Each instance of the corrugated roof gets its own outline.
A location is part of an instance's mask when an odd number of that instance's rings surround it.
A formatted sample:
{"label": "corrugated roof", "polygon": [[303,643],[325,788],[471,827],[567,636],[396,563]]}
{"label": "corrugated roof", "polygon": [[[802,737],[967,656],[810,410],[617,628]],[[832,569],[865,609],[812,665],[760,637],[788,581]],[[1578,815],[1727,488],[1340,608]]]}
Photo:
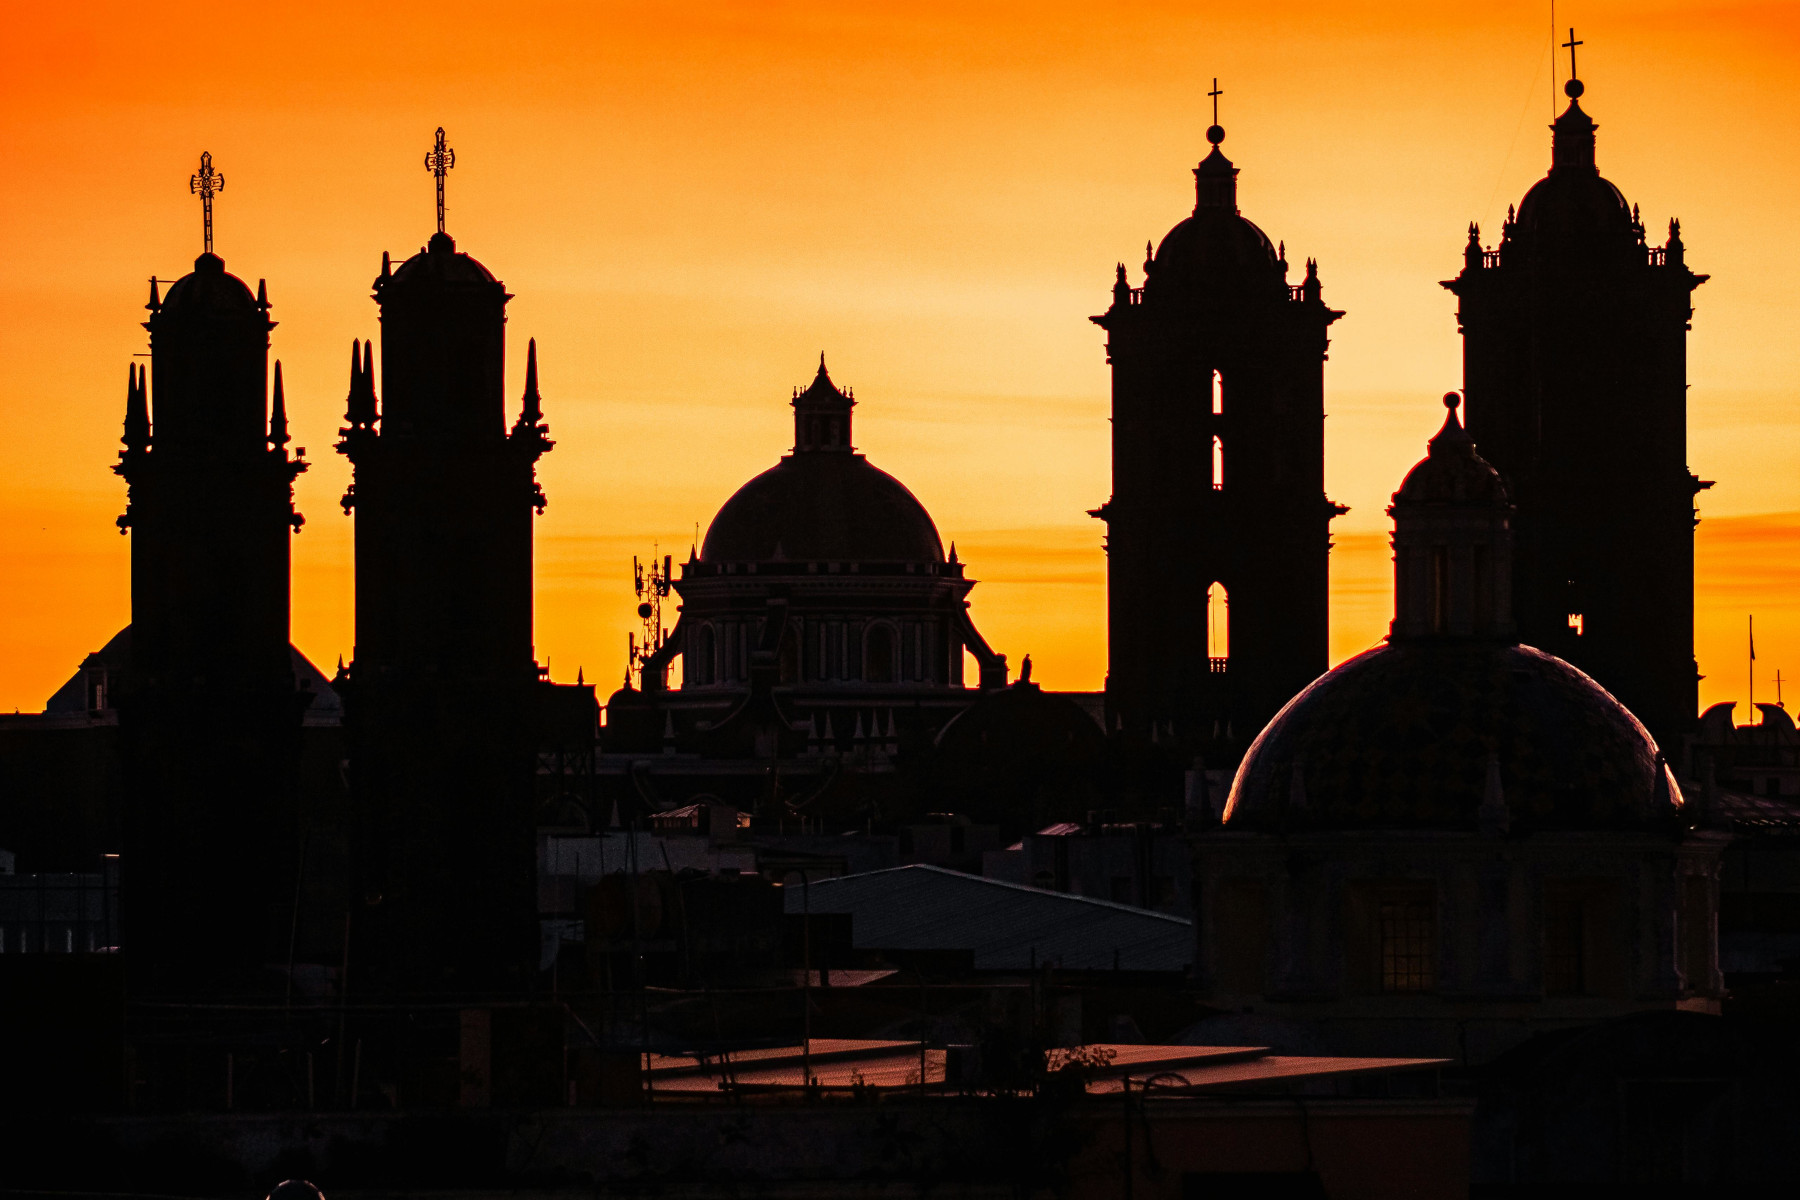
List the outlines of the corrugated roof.
{"label": "corrugated roof", "polygon": [[788,886],[783,901],[787,913],[848,913],[852,919],[852,942],[857,949],[922,951],[969,950],[976,970],[1017,970],[1052,964],[1070,970],[1184,971],[1192,960],[1193,934],[1190,920],[1146,910],[920,864],[812,882],[809,888]]}
{"label": "corrugated roof", "polygon": [[[1136,1091],[1153,1079],[1155,1092],[1180,1094],[1245,1084],[1433,1067],[1447,1064],[1447,1059],[1267,1055],[1264,1048],[1105,1044],[1052,1051],[1051,1067],[1062,1057],[1077,1055],[1090,1065],[1090,1094],[1118,1094],[1128,1077]],[[728,1084],[751,1089],[798,1089],[804,1086],[807,1066],[817,1087],[917,1088],[920,1083],[921,1048],[918,1043],[836,1040],[814,1040],[809,1065],[798,1046],[733,1053],[727,1061],[650,1055],[651,1085],[658,1092],[706,1093],[724,1090]],[[946,1081],[947,1052],[942,1049],[923,1049],[925,1086],[940,1092]]]}

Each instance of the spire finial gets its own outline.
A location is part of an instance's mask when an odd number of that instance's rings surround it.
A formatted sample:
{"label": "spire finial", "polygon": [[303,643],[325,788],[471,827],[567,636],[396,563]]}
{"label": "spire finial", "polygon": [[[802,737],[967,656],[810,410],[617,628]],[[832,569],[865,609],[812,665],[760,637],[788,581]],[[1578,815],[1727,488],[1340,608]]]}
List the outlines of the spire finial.
{"label": "spire finial", "polygon": [[1572,99],[1577,99],[1584,93],[1584,86],[1578,76],[1576,64],[1576,47],[1586,43],[1576,39],[1572,26],[1569,30],[1569,40],[1561,45],[1569,50],[1570,60],[1570,77],[1564,88],[1565,94]]}
{"label": "spire finial", "polygon": [[203,212],[203,233],[204,253],[211,254],[213,250],[213,198],[225,187],[225,178],[214,170],[210,153],[203,152],[200,159],[199,170],[190,178],[190,193],[201,196]]}
{"label": "spire finial", "polygon": [[276,360],[274,367],[270,427],[268,441],[275,450],[280,451],[290,442],[285,402],[282,366],[280,360]]}
{"label": "spire finial", "polygon": [[150,437],[150,429],[144,369],[135,364],[128,364],[128,395],[122,442],[128,452],[142,451],[148,448]]}
{"label": "spire finial", "polygon": [[1224,140],[1225,132],[1219,122],[1219,98],[1223,93],[1218,84],[1218,79],[1214,77],[1212,90],[1207,94],[1212,98],[1213,118],[1212,123],[1206,132],[1207,139],[1212,145],[1217,146]]}
{"label": "spire finial", "polygon": [[445,179],[447,172],[455,166],[455,151],[447,146],[445,131],[439,126],[435,133],[434,148],[424,156],[424,167],[435,177],[437,228],[439,234],[445,234]]}
{"label": "spire finial", "polygon": [[369,429],[377,419],[377,409],[373,383],[371,343],[364,344],[354,339],[352,343],[350,384],[347,399],[346,419],[352,428]]}

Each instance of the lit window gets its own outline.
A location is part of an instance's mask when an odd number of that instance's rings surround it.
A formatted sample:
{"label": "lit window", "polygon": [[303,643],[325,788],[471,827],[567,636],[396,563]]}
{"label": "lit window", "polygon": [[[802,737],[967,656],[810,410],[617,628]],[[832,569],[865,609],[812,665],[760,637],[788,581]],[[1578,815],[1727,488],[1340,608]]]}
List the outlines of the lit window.
{"label": "lit window", "polygon": [[1584,629],[1584,617],[1582,613],[1574,612],[1568,614],[1567,619],[1568,628],[1577,636],[1582,636]]}
{"label": "lit window", "polygon": [[1224,458],[1221,438],[1215,435],[1212,439],[1211,480],[1213,489],[1222,489],[1224,480]]}
{"label": "lit window", "polygon": [[1210,403],[1212,415],[1218,416],[1223,414],[1222,378],[1219,371],[1211,371],[1210,384]]}
{"label": "lit window", "polygon": [[1225,662],[1229,656],[1229,604],[1227,590],[1222,584],[1215,583],[1207,591],[1207,638],[1208,656],[1216,664]]}

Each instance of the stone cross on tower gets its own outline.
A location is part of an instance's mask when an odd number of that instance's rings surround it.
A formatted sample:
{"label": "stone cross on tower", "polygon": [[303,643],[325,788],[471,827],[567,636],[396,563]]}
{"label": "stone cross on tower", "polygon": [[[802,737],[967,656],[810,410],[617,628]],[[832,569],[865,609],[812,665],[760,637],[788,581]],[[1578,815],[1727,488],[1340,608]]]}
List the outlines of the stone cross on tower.
{"label": "stone cross on tower", "polygon": [[1572,26],[1569,30],[1569,40],[1561,45],[1570,51],[1570,77],[1568,82],[1565,86],[1565,93],[1572,98],[1577,98],[1581,95],[1583,88],[1578,76],[1576,64],[1576,48],[1585,43],[1575,38]]}
{"label": "stone cross on tower", "polygon": [[213,247],[213,197],[225,187],[225,178],[214,170],[210,153],[202,152],[199,169],[190,179],[190,192],[201,197],[203,209],[203,232],[204,252],[211,254]]}
{"label": "stone cross on tower", "polygon": [[445,232],[445,175],[455,164],[455,152],[447,146],[444,128],[440,127],[436,130],[434,147],[424,157],[424,165],[435,177],[436,191],[437,229],[440,234]]}

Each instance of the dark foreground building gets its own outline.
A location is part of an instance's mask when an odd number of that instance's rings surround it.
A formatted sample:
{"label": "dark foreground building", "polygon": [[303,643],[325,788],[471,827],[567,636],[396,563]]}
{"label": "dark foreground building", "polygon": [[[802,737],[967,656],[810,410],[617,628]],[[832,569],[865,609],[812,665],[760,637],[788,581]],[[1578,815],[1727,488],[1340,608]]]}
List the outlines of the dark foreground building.
{"label": "dark foreground building", "polygon": [[1596,169],[1596,124],[1581,108],[1582,83],[1571,78],[1568,109],[1554,122],[1552,168],[1509,214],[1497,247],[1485,250],[1472,224],[1461,274],[1443,285],[1457,294],[1470,432],[1505,480],[1516,507],[1515,609],[1521,638],[1587,671],[1640,717],[1661,746],[1676,755],[1697,717],[1697,675],[1693,639],[1695,495],[1710,485],[1688,471],[1686,435],[1686,342],[1693,290],[1707,279],[1687,267],[1678,221],[1671,221],[1666,245],[1650,246],[1636,208]]}
{"label": "dark foreground building", "polygon": [[307,465],[287,452],[289,437],[279,363],[268,392],[269,305],[263,285],[254,293],[210,250],[206,251],[163,298],[152,281],[149,306],[150,374],[134,371],[128,394],[119,472],[129,484],[130,505],[118,524],[132,539],[132,624],[125,670],[111,687],[123,745],[123,886],[132,896],[122,915],[135,993],[239,989],[270,955],[268,909],[279,893],[261,849],[280,844],[278,818],[290,810],[299,766],[302,714],[311,697],[296,684],[289,641],[290,539],[303,522],[292,506],[292,481]]}

